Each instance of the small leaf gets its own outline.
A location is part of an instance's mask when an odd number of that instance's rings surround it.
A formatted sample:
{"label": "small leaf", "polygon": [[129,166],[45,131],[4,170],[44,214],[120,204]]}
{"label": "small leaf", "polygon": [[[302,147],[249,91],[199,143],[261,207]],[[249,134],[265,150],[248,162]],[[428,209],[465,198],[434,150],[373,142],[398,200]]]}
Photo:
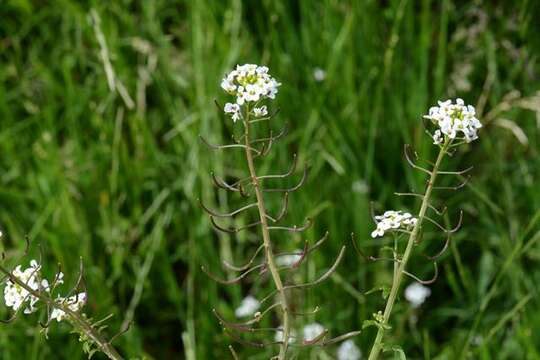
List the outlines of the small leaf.
{"label": "small leaf", "polygon": [[383,299],[387,299],[389,295],[391,290],[390,287],[386,286],[382,286],[382,295]]}
{"label": "small leaf", "polygon": [[373,288],[365,292],[365,295],[369,295],[370,294],[381,290],[380,287],[377,287]]}
{"label": "small leaf", "polygon": [[388,246],[384,246],[380,248],[382,249],[380,250],[384,251],[388,251],[393,253],[395,249],[392,247]]}
{"label": "small leaf", "polygon": [[380,325],[377,321],[373,320],[364,320],[362,324],[362,329],[363,329],[367,328],[371,326],[379,327]]}
{"label": "small leaf", "polygon": [[385,285],[381,285],[383,286],[376,287],[371,289],[366,292],[365,291],[365,295],[370,295],[368,294],[374,293],[380,291],[383,293],[381,294],[384,300],[385,299],[389,296],[390,291],[390,287]]}
{"label": "small leaf", "polygon": [[405,360],[407,359],[405,354],[401,347],[397,345],[392,345],[390,346],[386,346],[383,348],[383,352],[385,352],[392,351],[394,354],[394,360]]}
{"label": "small leaf", "polygon": [[88,359],[91,359],[93,356],[98,350],[97,349],[93,349],[89,352],[88,353]]}
{"label": "small leaf", "polygon": [[364,329],[368,327],[373,326],[387,330],[391,329],[392,328],[388,325],[384,325],[379,322],[375,320],[364,320],[362,324],[362,329]]}

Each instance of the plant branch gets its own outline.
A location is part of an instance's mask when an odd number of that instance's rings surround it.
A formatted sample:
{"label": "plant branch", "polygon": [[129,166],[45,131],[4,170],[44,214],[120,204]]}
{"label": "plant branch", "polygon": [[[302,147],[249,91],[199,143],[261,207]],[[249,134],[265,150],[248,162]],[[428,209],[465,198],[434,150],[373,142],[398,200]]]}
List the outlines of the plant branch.
{"label": "plant branch", "polygon": [[[432,170],[428,172],[430,176],[425,193],[422,198],[422,204],[418,216],[418,220],[411,233],[403,256],[395,272],[391,289],[384,311],[382,323],[378,330],[373,346],[370,353],[369,360],[377,360],[381,351],[383,346],[382,340],[399,290],[403,276],[406,272],[406,266],[412,252],[413,247],[420,232],[425,215],[429,205],[430,198],[438,172],[440,165],[449,145],[448,139],[441,148]],[[406,147],[405,155],[410,164],[409,160]]]}
{"label": "plant branch", "polygon": [[287,352],[290,334],[290,315],[284,287],[275,262],[267,219],[267,213],[263,196],[263,192],[261,185],[257,176],[253,160],[253,155],[251,151],[250,136],[249,108],[248,106],[244,122],[245,130],[245,152],[252,184],[255,191],[260,219],[260,223],[263,239],[266,261],[277,291],[279,295],[283,317],[283,338],[280,347],[280,351],[278,357],[279,360],[285,360]]}

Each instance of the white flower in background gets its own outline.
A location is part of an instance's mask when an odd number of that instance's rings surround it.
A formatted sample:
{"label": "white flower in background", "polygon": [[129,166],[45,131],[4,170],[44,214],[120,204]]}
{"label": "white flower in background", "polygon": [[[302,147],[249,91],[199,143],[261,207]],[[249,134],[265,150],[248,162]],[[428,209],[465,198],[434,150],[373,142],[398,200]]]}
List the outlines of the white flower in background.
{"label": "white flower in background", "polygon": [[361,179],[354,181],[352,184],[352,191],[356,193],[364,194],[369,192],[369,187],[367,183],[362,179]]}
{"label": "white flower in background", "polygon": [[375,220],[378,221],[377,227],[371,234],[372,238],[380,237],[384,236],[385,232],[394,230],[398,229],[407,230],[411,229],[417,222],[417,218],[413,217],[410,213],[406,212],[390,210],[383,213],[383,215],[375,216]]}
{"label": "white flower in background", "polygon": [[[87,298],[87,294],[84,292],[82,292],[77,294],[66,299],[67,298],[58,297],[56,300],[57,303],[68,307],[71,311],[78,312],[83,308],[86,303]],[[63,320],[66,316],[66,313],[64,311],[57,308],[54,308],[51,314],[51,320],[56,320],[59,322]]]}
{"label": "white flower in background", "polygon": [[303,252],[300,250],[296,250],[291,254],[287,254],[278,256],[276,259],[276,264],[279,266],[290,267],[299,261],[302,257],[301,253]]}
{"label": "white flower in background", "polygon": [[[280,326],[276,331],[276,333],[274,339],[275,342],[282,342],[283,340],[283,333],[282,326]],[[290,344],[295,342],[296,338],[296,332],[293,330],[291,330],[289,336],[288,343]]]}
{"label": "white flower in background", "polygon": [[243,317],[247,317],[253,315],[260,307],[260,302],[252,296],[246,296],[242,301],[240,305],[235,311],[235,315],[240,318]]}
{"label": "white flower in background", "polygon": [[317,323],[313,323],[311,324],[305,325],[303,329],[303,337],[305,341],[313,341],[325,331],[325,329],[321,324]]}
{"label": "white flower in background", "polygon": [[255,117],[259,117],[266,116],[268,113],[267,107],[265,104],[264,106],[257,108],[256,106],[253,110],[253,113]]}
{"label": "white flower in background", "polygon": [[441,144],[446,137],[452,140],[456,139],[460,139],[464,140],[468,143],[478,138],[477,131],[483,126],[476,117],[475,108],[470,105],[466,105],[462,99],[458,98],[453,105],[452,100],[438,101],[438,106],[429,108],[429,114],[423,117],[430,120],[440,128],[435,131],[433,136],[434,144]]}
{"label": "white flower in background", "polygon": [[231,117],[234,123],[235,122],[241,118],[240,106],[238,104],[226,103],[224,107],[224,112],[232,115]]}
{"label": "white flower in background", "polygon": [[413,308],[417,308],[424,303],[427,297],[429,297],[432,291],[427,287],[418,282],[414,282],[408,286],[405,290],[405,297],[409,302]]}
{"label": "white flower in background", "polygon": [[483,335],[475,335],[472,339],[471,341],[472,345],[476,346],[480,346],[484,340],[482,336]]}
{"label": "white flower in background", "polygon": [[326,76],[326,72],[322,69],[318,67],[316,67],[313,72],[313,76],[314,78],[317,82],[321,82],[325,80]]}
{"label": "white flower in background", "polygon": [[253,64],[247,64],[243,65],[237,65],[236,69],[227,74],[221,83],[221,87],[229,94],[236,96],[236,103],[241,106],[246,102],[256,102],[265,98],[274,99],[278,91],[278,88],[281,84],[268,74],[268,67],[264,66],[260,66]]}
{"label": "white flower in background", "polygon": [[362,356],[361,350],[357,347],[353,340],[349,339],[349,340],[344,341],[339,347],[337,351],[337,359],[340,360],[360,360]]}

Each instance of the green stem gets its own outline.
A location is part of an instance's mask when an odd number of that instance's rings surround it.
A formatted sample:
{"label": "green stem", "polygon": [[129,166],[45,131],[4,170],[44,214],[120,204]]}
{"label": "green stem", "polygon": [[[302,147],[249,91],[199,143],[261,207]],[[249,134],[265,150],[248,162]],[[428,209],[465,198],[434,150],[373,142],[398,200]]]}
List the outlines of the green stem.
{"label": "green stem", "polygon": [[251,179],[256,194],[258,210],[260,218],[266,261],[273,280],[280,298],[283,320],[283,335],[278,360],[285,360],[290,336],[290,318],[287,300],[285,290],[275,262],[268,226],[266,209],[260,182],[256,174],[252,153],[250,139],[249,107],[246,107],[246,114],[244,122],[245,128],[245,152]]}
{"label": "green stem", "polygon": [[95,329],[92,326],[81,314],[70,309],[69,307],[55,301],[52,298],[42,294],[42,292],[34,290],[25,283],[2,266],[0,266],[0,271],[7,275],[10,281],[20,286],[34,296],[52,308],[58,309],[66,313],[73,324],[77,327],[89,338],[95,343],[98,348],[112,360],[123,360],[122,356],[118,353],[114,347]]}
{"label": "green stem", "polygon": [[433,167],[422,202],[418,216],[418,220],[409,237],[407,245],[394,277],[390,293],[388,297],[384,312],[382,324],[379,328],[372,348],[370,353],[369,360],[377,360],[382,349],[383,345],[382,341],[384,336],[385,328],[387,325],[396,299],[407,263],[410,257],[415,242],[421,229],[422,223],[428,207],[430,198],[440,165],[449,145],[449,141],[446,141],[441,148],[434,166]]}

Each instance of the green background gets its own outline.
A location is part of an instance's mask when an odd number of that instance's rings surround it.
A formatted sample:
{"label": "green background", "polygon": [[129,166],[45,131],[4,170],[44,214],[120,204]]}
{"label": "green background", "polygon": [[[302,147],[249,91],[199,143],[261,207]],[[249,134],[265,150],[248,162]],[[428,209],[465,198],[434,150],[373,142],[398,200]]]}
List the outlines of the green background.
{"label": "green background", "polygon": [[[538,1],[242,1],[19,1],[0,2],[0,222],[7,265],[13,266],[25,247],[25,234],[33,241],[30,257],[37,257],[41,243],[44,267],[51,274],[60,261],[69,283],[77,281],[79,257],[83,258],[89,301],[85,311],[96,319],[112,313],[107,332],[113,335],[125,320],[134,320],[129,332],[115,342],[125,357],[167,359],[227,359],[230,340],[222,331],[211,311],[214,307],[231,320],[242,297],[251,292],[261,299],[271,289],[267,279],[254,276],[231,288],[216,284],[199,269],[202,264],[221,276],[228,276],[219,266],[220,258],[242,263],[257,248],[257,232],[232,237],[215,234],[197,199],[226,212],[243,203],[238,197],[213,188],[209,172],[230,177],[245,175],[246,166],[237,152],[212,152],[200,143],[198,134],[216,143],[226,143],[239,126],[221,115],[212,102],[228,100],[219,87],[222,76],[238,63],[264,63],[282,84],[273,107],[282,109],[272,127],[289,123],[289,134],[258,167],[260,173],[283,172],[295,152],[312,167],[307,185],[291,196],[288,224],[300,224],[306,216],[315,218],[315,224],[304,236],[281,234],[273,239],[278,252],[302,248],[302,238],[317,239],[328,229],[331,238],[289,281],[313,280],[330,266],[342,245],[349,246],[337,272],[324,283],[308,291],[295,293],[295,301],[303,308],[322,307],[318,314],[296,322],[317,320],[335,335],[358,328],[384,305],[380,292],[365,293],[391,282],[392,264],[365,262],[350,246],[349,234],[353,231],[365,252],[377,254],[384,241],[371,239],[370,201],[377,212],[392,208],[417,211],[419,203],[410,198],[395,197],[394,191],[422,190],[426,177],[412,170],[403,160],[403,143],[412,144],[422,158],[433,159],[436,150],[423,128],[421,118],[436,101],[459,96],[475,106],[484,125],[479,140],[460,149],[443,167],[453,170],[474,166],[470,183],[458,192],[438,191],[433,203],[450,208],[442,223],[455,223],[461,208],[464,212],[464,224],[439,264],[440,274],[425,305],[413,311],[404,300],[396,305],[386,343],[401,346],[410,359],[458,359],[464,351],[472,359],[540,359],[540,304],[538,300],[540,219],[539,167],[540,87]],[[0,330],[0,359],[84,359],[78,340],[66,324],[54,324],[48,331],[48,341],[40,331],[39,315],[23,316]],[[421,244],[408,269],[422,278],[432,277],[433,266],[418,254],[422,251],[435,252],[445,240],[435,228],[427,227]],[[256,350],[235,344],[241,358],[266,359],[276,349]],[[334,359],[335,347],[300,352],[297,358]],[[372,326],[354,340],[366,355],[376,330]],[[317,66],[327,71],[325,81],[317,82],[312,75]],[[279,206],[279,198],[268,196],[272,212]],[[449,186],[459,181],[446,176],[440,183]],[[0,316],[9,317],[9,311],[2,306]],[[266,326],[277,326],[275,317]]]}

